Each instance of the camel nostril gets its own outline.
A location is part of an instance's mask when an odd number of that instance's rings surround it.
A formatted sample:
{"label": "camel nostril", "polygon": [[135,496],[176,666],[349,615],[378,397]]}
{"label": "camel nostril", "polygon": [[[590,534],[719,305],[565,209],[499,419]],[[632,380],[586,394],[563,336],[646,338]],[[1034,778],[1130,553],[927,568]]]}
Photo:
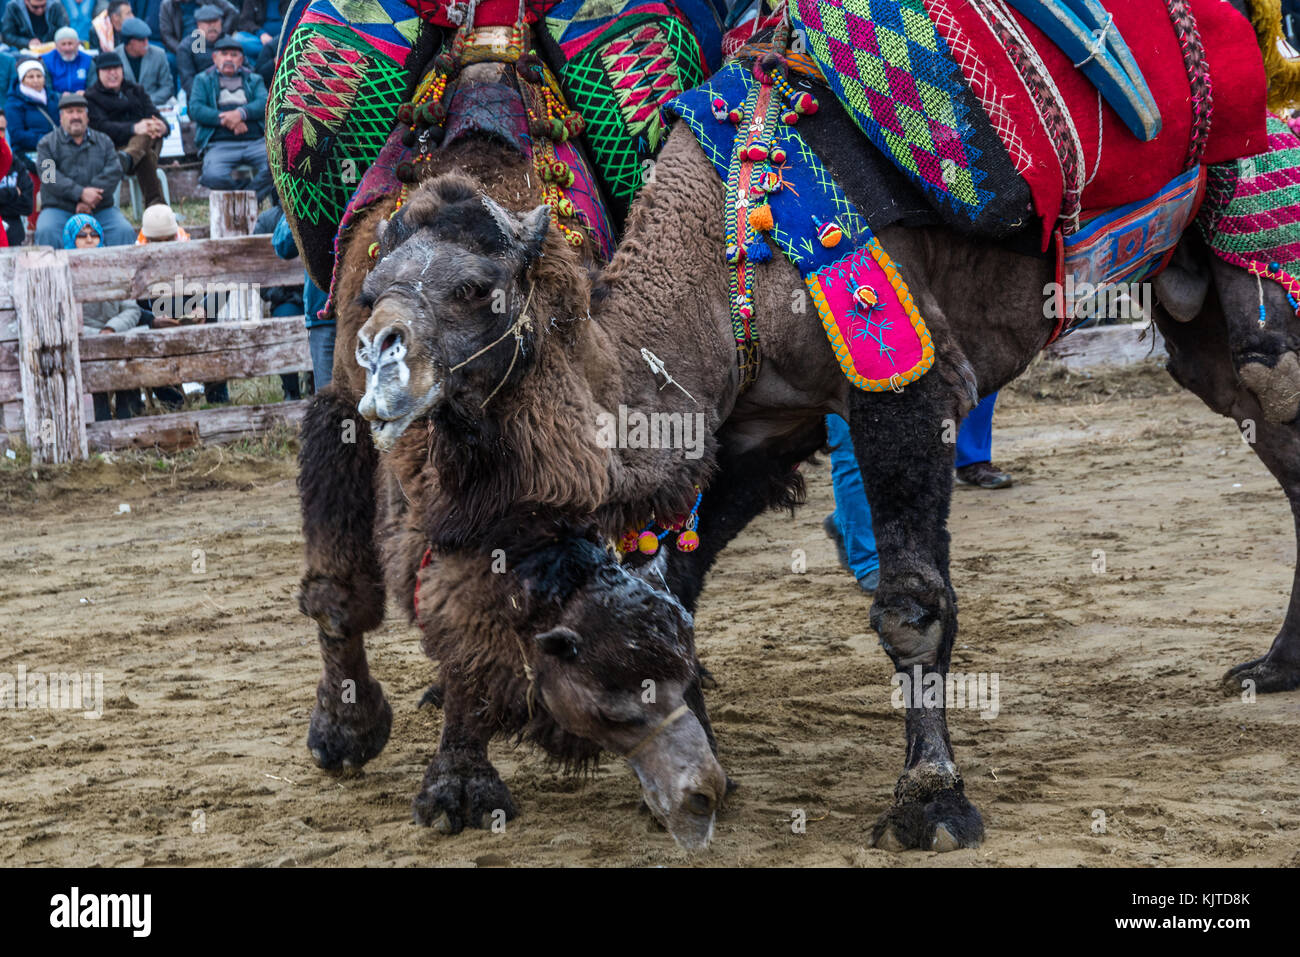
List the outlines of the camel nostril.
{"label": "camel nostril", "polygon": [[709,815],[715,810],[716,802],[714,795],[703,792],[694,792],[686,797],[684,804],[686,809],[693,814],[702,815]]}
{"label": "camel nostril", "polygon": [[390,327],[381,334],[378,341],[378,345],[375,351],[378,356],[382,357],[392,348],[402,346],[402,333],[399,327]]}

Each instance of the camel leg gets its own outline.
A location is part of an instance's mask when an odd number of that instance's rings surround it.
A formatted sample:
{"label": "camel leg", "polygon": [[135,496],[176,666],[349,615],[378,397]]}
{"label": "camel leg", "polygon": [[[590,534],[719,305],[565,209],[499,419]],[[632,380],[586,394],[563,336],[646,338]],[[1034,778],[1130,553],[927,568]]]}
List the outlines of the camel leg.
{"label": "camel leg", "polygon": [[379,683],[369,673],[363,635],[383,622],[385,599],[382,573],[374,542],[375,503],[373,487],[377,458],[368,430],[353,403],[329,386],[314,397],[302,424],[299,485],[307,563],[299,595],[300,611],[317,622],[323,669],[309,726],[308,747],[321,768],[359,767],[380,753],[389,737],[392,712]]}
{"label": "camel leg", "polygon": [[443,675],[443,705],[444,725],[438,751],[429,764],[420,790],[413,801],[413,814],[416,822],[448,834],[457,834],[467,827],[486,829],[499,822],[516,818],[517,812],[507,787],[488,758],[487,745],[493,729],[474,713],[479,696],[471,693],[453,676]]}
{"label": "camel leg", "polygon": [[[851,434],[871,507],[882,574],[869,617],[897,671],[913,680],[919,665],[922,675],[936,674],[942,688],[957,629],[956,598],[950,583],[948,518],[953,479],[954,445],[944,442],[944,419],[959,420],[959,400],[937,366],[901,393],[870,394],[853,389],[849,404]],[[895,788],[894,805],[874,824],[872,844],[887,849],[950,850],[978,845],[984,836],[981,815],[964,795],[964,785],[953,755],[941,693],[937,707],[919,706],[919,696],[908,695],[905,725],[907,747],[904,770]]]}
{"label": "camel leg", "polygon": [[[1275,476],[1289,500],[1298,536],[1300,540],[1300,422],[1270,422],[1256,393],[1235,373],[1233,351],[1229,347],[1230,334],[1220,305],[1214,300],[1190,323],[1173,322],[1161,309],[1155,314],[1169,351],[1168,370],[1178,383],[1194,393],[1214,411],[1234,419],[1247,435],[1254,432],[1253,450]],[[1253,682],[1253,690],[1260,693],[1291,690],[1300,687],[1300,566],[1294,572],[1291,596],[1283,625],[1265,656],[1235,666],[1225,674],[1222,685],[1225,694],[1240,695],[1247,681]],[[1253,279],[1246,282],[1253,289]]]}

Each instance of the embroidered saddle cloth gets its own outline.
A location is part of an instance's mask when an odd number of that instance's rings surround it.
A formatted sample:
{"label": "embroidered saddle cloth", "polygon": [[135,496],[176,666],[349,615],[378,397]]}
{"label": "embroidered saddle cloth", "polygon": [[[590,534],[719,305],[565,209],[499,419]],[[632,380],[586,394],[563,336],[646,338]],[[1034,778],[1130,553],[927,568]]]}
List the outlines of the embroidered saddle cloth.
{"label": "embroidered saddle cloth", "polygon": [[[801,272],[842,370],[854,385],[869,392],[901,387],[923,375],[934,361],[931,337],[896,266],[888,257],[860,212],[851,203],[794,124],[797,112],[815,112],[815,103],[779,80],[768,81],[760,68],[732,62],[703,86],[675,98],[665,110],[688,124],[727,186],[727,245],[724,253],[732,272],[732,309],[743,380],[757,360],[746,351],[754,336],[749,326],[754,265],[770,258],[769,238]],[[782,123],[763,122],[775,115],[785,115]]]}
{"label": "embroidered saddle cloth", "polygon": [[1067,234],[1078,230],[1090,210],[1105,210],[1149,199],[1195,164],[1221,162],[1260,151],[1265,137],[1262,121],[1266,83],[1252,25],[1224,0],[1104,0],[1108,37],[1127,37],[1126,49],[1159,117],[1158,134],[1144,143],[1112,104],[1122,99],[1084,72],[1095,64],[1077,60],[1035,24],[1052,22],[1021,11],[1046,6],[1082,8],[1084,0],[822,0],[792,0],[792,16],[828,83],[870,140],[921,188],[953,224],[993,233],[1025,211],[1008,208],[1009,180],[1022,179],[1032,194],[1032,211],[1042,219],[1044,249],[1059,220]]}

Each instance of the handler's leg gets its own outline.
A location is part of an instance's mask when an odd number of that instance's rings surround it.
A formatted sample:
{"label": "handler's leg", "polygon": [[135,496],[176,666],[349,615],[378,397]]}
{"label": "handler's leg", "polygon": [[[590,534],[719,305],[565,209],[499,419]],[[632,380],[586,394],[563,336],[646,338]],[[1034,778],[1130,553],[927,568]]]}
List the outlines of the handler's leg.
{"label": "handler's leg", "polygon": [[871,514],[848,425],[839,415],[829,415],[826,420],[831,456],[832,478],[835,500],[835,510],[824,523],[824,528],[842,552],[841,558],[865,592],[873,593],[879,582],[879,560]]}

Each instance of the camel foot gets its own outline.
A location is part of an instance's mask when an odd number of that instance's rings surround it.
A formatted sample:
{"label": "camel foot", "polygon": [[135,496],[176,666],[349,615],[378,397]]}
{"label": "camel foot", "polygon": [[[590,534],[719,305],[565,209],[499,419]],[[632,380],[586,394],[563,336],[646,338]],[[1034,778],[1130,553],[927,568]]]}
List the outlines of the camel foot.
{"label": "camel foot", "polygon": [[[1289,691],[1300,687],[1300,666],[1269,660],[1267,655],[1257,659],[1237,665],[1227,672],[1221,682],[1221,689],[1226,696],[1237,696],[1249,689],[1257,693],[1269,693]],[[1245,685],[1249,681],[1254,685]]]}
{"label": "camel foot", "polygon": [[1266,419],[1278,423],[1286,423],[1292,421],[1300,411],[1300,360],[1294,352],[1284,352],[1273,366],[1254,361],[1244,363],[1237,369],[1241,379],[1259,401]]}
{"label": "camel foot", "polygon": [[379,683],[372,679],[357,686],[353,695],[350,689],[340,689],[322,680],[317,692],[317,703],[311,715],[307,744],[318,766],[324,769],[359,768],[380,753],[388,740],[392,723],[392,711]]}
{"label": "camel foot", "polygon": [[960,777],[951,766],[918,765],[904,773],[895,789],[895,803],[875,823],[871,837],[871,846],[890,851],[925,850],[943,852],[979,846],[983,839],[984,831],[981,815],[965,796]]}
{"label": "camel foot", "polygon": [[422,788],[413,801],[413,814],[416,822],[450,835],[459,833],[466,827],[484,829],[516,817],[517,812],[508,789],[493,766],[483,756],[458,752],[439,752],[432,760],[426,772]]}

